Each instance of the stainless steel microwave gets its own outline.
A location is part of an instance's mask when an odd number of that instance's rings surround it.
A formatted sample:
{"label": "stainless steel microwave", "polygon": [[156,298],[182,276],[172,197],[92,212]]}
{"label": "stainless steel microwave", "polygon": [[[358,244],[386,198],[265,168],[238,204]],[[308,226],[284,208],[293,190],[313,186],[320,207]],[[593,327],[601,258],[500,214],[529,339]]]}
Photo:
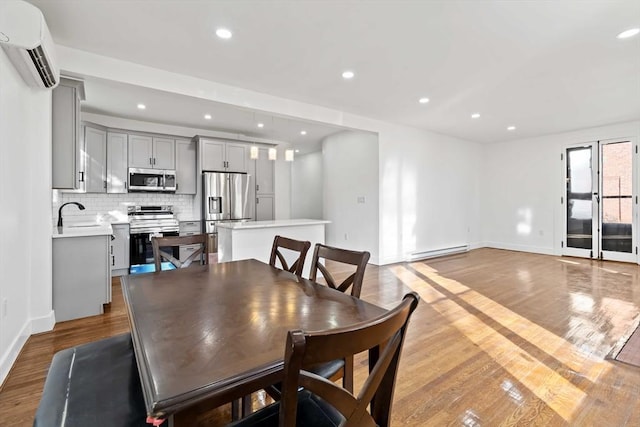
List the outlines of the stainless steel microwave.
{"label": "stainless steel microwave", "polygon": [[168,192],[172,192],[176,191],[176,174],[175,170],[146,169],[138,168],[129,168],[128,181],[128,187],[130,191],[145,191]]}

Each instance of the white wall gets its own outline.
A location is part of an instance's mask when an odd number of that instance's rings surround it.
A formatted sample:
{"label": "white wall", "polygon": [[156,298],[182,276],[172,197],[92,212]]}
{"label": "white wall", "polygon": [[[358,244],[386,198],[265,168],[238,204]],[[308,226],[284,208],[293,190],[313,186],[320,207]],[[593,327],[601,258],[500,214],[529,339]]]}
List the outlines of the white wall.
{"label": "white wall", "polygon": [[[2,278],[0,282],[0,382],[2,382],[30,333],[50,329],[53,325],[52,297],[51,218],[51,91],[28,88],[14,68],[4,51],[0,49],[0,180],[0,268]],[[6,311],[3,303],[6,299]]]}
{"label": "white wall", "polygon": [[380,129],[379,139],[380,153],[380,264],[402,261],[411,253],[446,248],[463,244],[478,248],[480,239],[480,183],[478,178],[483,166],[483,152],[482,145],[425,131],[398,126],[390,125]]}
{"label": "white wall", "polygon": [[378,234],[379,213],[378,170],[378,137],[372,133],[352,131],[347,131],[334,134],[324,139],[322,143],[323,169],[323,218],[332,222],[326,226],[326,244],[349,249],[370,251],[372,260],[377,260],[379,247]]}
{"label": "white wall", "polygon": [[560,157],[564,147],[575,144],[622,137],[633,137],[637,140],[640,133],[640,122],[636,121],[539,137],[492,144],[485,147],[486,160],[483,168],[482,207],[483,239],[485,246],[559,255],[561,250],[560,243],[563,237],[563,209],[559,201],[564,191],[562,164]]}
{"label": "white wall", "polygon": [[295,160],[291,166],[291,218],[323,219],[323,158],[321,150],[303,155],[296,155]]}

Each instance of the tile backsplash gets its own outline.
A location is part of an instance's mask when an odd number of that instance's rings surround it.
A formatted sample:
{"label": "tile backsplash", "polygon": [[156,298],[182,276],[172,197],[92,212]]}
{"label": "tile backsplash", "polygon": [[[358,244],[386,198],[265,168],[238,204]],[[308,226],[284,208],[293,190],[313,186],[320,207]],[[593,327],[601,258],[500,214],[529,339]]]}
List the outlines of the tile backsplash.
{"label": "tile backsplash", "polygon": [[195,195],[181,195],[162,193],[138,193],[116,194],[78,193],[72,193],[53,190],[52,201],[52,213],[53,223],[57,222],[58,216],[58,208],[65,202],[78,202],[85,206],[85,210],[80,210],[74,206],[65,207],[63,214],[65,219],[70,218],[77,220],[81,218],[99,218],[109,215],[118,219],[126,219],[128,206],[137,205],[172,205],[176,216],[180,220],[192,220],[199,217],[194,210]]}

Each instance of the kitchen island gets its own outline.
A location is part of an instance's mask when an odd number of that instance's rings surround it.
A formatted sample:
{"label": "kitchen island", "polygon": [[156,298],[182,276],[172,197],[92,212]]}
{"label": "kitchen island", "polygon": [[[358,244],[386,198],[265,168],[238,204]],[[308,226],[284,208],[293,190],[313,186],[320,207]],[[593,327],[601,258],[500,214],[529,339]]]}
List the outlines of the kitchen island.
{"label": "kitchen island", "polygon": [[110,244],[113,231],[110,223],[84,222],[75,222],[60,228],[54,226],[52,234],[53,256],[53,305],[56,322],[103,314],[103,304],[111,303]]}
{"label": "kitchen island", "polygon": [[[309,277],[312,254],[316,243],[325,243],[325,225],[331,221],[306,219],[292,219],[286,220],[235,222],[222,222],[217,224],[218,234],[218,262],[224,262],[241,260],[253,258],[268,263],[274,238],[277,235],[298,240],[307,240],[311,242],[311,247],[307,255],[303,272],[303,277]],[[296,259],[291,253],[291,257],[285,256],[288,262]]]}

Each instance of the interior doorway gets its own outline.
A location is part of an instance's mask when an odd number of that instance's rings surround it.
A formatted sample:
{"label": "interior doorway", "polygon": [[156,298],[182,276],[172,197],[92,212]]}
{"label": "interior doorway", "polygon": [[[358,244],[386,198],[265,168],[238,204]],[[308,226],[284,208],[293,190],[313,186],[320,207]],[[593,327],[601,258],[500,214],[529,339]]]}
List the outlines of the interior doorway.
{"label": "interior doorway", "polygon": [[567,147],[562,154],[565,186],[562,201],[564,209],[564,238],[562,243],[563,255],[631,262],[637,261],[636,227],[637,191],[635,172],[636,143],[630,139],[616,139],[614,140],[599,141]]}

